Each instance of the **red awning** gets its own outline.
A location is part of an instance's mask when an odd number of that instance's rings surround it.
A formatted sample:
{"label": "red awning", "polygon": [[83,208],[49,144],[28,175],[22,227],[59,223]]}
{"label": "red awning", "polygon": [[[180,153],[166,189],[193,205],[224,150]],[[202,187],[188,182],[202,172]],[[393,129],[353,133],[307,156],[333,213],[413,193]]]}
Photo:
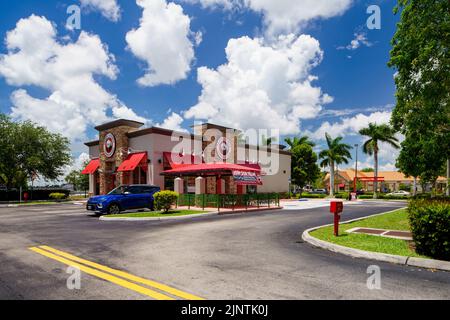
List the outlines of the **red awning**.
{"label": "red awning", "polygon": [[136,153],[128,155],[127,159],[124,161],[122,163],[117,170],[118,172],[122,172],[133,171],[140,165],[144,163],[147,159],[147,155],[146,151],[141,153]]}
{"label": "red awning", "polygon": [[89,162],[89,163],[82,172],[83,176],[84,175],[92,174],[96,172],[100,166],[100,159],[94,159]]}
{"label": "red awning", "polygon": [[206,163],[202,164],[185,166],[180,168],[169,170],[162,172],[162,175],[170,175],[174,176],[181,175],[212,175],[227,174],[231,175],[233,171],[252,172],[259,174],[261,173],[261,170],[256,168],[251,168],[246,166],[234,164],[224,163],[211,163],[205,164]]}
{"label": "red awning", "polygon": [[163,155],[166,162],[170,165],[171,169],[176,169],[188,166],[202,163],[202,157],[198,156],[190,155],[180,155],[173,153],[168,152],[164,152]]}

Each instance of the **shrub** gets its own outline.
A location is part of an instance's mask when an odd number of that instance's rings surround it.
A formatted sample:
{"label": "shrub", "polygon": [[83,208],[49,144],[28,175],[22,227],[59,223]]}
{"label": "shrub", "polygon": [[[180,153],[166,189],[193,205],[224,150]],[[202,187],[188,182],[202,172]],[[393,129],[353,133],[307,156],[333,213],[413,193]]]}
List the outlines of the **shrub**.
{"label": "shrub", "polygon": [[409,196],[399,195],[380,195],[379,197],[380,199],[393,200],[405,200],[409,198]]}
{"label": "shrub", "polygon": [[287,192],[281,192],[283,193],[279,193],[279,198],[282,199],[290,199],[290,196],[293,197],[295,196],[294,193],[291,192],[289,197],[289,193]]}
{"label": "shrub", "polygon": [[336,199],[347,199],[349,198],[349,194],[348,192],[345,192],[341,193],[337,193],[335,196]]}
{"label": "shrub", "polygon": [[450,261],[450,201],[439,201],[415,200],[410,202],[408,208],[408,216],[414,241],[416,246],[416,252],[420,254],[425,255],[437,259]]}
{"label": "shrub", "polygon": [[369,195],[365,194],[364,195],[360,195],[359,194],[358,199],[373,199],[373,195]]}
{"label": "shrub", "polygon": [[301,198],[305,198],[318,199],[322,199],[327,197],[327,195],[325,194],[314,194],[304,193],[299,197]]}
{"label": "shrub", "polygon": [[155,208],[158,210],[163,211],[166,213],[170,210],[172,206],[176,203],[179,196],[179,194],[175,192],[171,191],[162,191],[155,193],[154,198]]}
{"label": "shrub", "polygon": [[62,200],[67,198],[67,195],[64,193],[60,193],[54,192],[56,193],[51,193],[49,196],[50,199],[57,200]]}

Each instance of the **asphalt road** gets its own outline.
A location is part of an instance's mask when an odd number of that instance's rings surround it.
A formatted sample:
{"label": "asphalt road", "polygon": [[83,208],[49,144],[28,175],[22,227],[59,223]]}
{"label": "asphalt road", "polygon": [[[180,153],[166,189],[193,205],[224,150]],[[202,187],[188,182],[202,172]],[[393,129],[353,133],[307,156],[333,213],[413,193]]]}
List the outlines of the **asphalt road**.
{"label": "asphalt road", "polygon": [[[301,242],[301,234],[305,229],[332,222],[327,207],[299,210],[283,210],[261,213],[206,217],[188,221],[136,222],[105,222],[88,215],[81,205],[65,205],[0,208],[0,299],[151,299],[147,296],[93,275],[82,273],[80,290],[67,289],[67,265],[32,251],[30,247],[46,245],[105,266],[125,271],[207,299],[450,299],[450,272],[433,272],[428,270],[351,258],[312,247],[308,244]],[[383,203],[379,202],[347,206],[342,220],[388,211],[401,207],[402,203]],[[366,283],[368,277],[367,268],[371,265],[378,265],[381,269],[381,290],[368,290]]]}

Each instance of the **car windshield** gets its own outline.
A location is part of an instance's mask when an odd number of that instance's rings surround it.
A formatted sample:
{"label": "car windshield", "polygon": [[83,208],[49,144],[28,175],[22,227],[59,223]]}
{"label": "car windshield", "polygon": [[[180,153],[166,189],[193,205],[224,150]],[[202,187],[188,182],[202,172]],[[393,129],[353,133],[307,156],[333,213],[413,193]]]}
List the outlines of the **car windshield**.
{"label": "car windshield", "polygon": [[117,195],[125,193],[127,191],[127,187],[123,186],[119,186],[121,187],[118,187],[114,189],[110,192],[109,191],[108,195]]}

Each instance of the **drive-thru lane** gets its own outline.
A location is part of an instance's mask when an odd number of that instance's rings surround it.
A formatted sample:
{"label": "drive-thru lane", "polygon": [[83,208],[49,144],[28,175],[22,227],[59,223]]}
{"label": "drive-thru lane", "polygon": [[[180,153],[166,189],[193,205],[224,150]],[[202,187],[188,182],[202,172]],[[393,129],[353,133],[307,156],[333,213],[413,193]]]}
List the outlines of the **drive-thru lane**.
{"label": "drive-thru lane", "polygon": [[[440,272],[351,258],[315,248],[301,242],[301,233],[306,229],[331,222],[331,216],[326,207],[272,211],[264,213],[241,214],[198,218],[194,220],[145,222],[103,222],[85,212],[83,205],[67,205],[0,208],[0,298],[9,299],[148,299],[152,297],[90,274],[83,271],[80,290],[69,290],[66,285],[69,275],[66,264],[28,249],[45,246],[70,254],[87,261],[157,283],[194,296],[209,299],[402,299],[450,299],[450,273]],[[370,202],[346,207],[342,220],[388,211],[405,205],[397,202]],[[379,265],[382,273],[382,290],[369,290],[366,285],[368,276],[367,267],[373,264]]]}

